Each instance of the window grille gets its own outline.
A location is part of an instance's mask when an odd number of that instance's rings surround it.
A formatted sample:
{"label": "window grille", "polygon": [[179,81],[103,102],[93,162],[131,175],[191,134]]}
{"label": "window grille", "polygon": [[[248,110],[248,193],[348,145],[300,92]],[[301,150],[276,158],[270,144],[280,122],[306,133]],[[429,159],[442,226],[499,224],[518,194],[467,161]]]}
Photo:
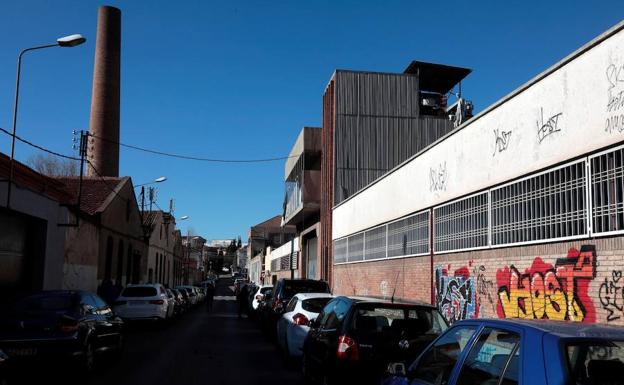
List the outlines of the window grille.
{"label": "window grille", "polygon": [[347,261],[347,238],[343,238],[343,239],[336,240],[333,242],[334,252],[334,263],[342,263]]}
{"label": "window grille", "polygon": [[365,234],[365,240],[364,259],[378,259],[386,257],[386,244],[387,228],[385,225],[366,231]]}
{"label": "window grille", "polygon": [[591,176],[592,217],[593,233],[606,233],[624,230],[624,199],[623,195],[624,187],[624,149],[618,149],[613,151],[590,158]]}
{"label": "window grille", "polygon": [[488,193],[484,192],[434,209],[435,232],[434,237],[435,251],[447,251],[483,247],[488,245]]}
{"label": "window grille", "polygon": [[426,211],[389,224],[388,225],[388,257],[394,257],[419,254],[424,254],[429,253],[430,249],[429,244],[429,211]]}
{"label": "window grille", "polygon": [[348,238],[348,251],[347,253],[348,257],[347,262],[357,261],[361,261],[363,259],[364,245],[364,233],[359,233],[354,235],[353,235]]}
{"label": "window grille", "polygon": [[585,162],[580,162],[569,165],[491,190],[492,245],[500,245],[570,237],[587,234],[586,187]]}

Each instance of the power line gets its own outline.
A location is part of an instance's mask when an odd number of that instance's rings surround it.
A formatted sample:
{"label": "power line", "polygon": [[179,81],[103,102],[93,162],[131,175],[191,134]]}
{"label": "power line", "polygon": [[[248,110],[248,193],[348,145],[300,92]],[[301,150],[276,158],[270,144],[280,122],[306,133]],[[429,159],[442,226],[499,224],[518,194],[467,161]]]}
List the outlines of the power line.
{"label": "power line", "polygon": [[91,134],[88,136],[104,141],[122,146],[128,148],[152,154],[175,158],[189,160],[220,163],[259,163],[277,161],[299,157],[300,154],[291,156],[253,159],[222,159],[199,157],[165,152],[123,143],[104,138]]}
{"label": "power line", "polygon": [[[81,161],[81,159],[79,158],[74,157],[62,154],[59,153],[48,149],[41,146],[33,143],[16,135],[15,134],[15,138],[21,142],[22,142],[30,146],[38,149],[47,153],[63,158],[76,161]],[[5,129],[0,127],[0,130],[10,136],[13,136],[13,134]]]}

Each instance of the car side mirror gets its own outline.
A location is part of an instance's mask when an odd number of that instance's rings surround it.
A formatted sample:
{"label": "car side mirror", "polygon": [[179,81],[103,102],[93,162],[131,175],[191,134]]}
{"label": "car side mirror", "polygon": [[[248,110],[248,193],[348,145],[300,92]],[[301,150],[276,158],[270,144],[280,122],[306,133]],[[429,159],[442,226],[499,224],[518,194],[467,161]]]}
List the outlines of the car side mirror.
{"label": "car side mirror", "polygon": [[405,377],[406,375],[406,371],[405,364],[401,362],[394,362],[389,364],[387,368],[387,373],[390,374],[388,375]]}

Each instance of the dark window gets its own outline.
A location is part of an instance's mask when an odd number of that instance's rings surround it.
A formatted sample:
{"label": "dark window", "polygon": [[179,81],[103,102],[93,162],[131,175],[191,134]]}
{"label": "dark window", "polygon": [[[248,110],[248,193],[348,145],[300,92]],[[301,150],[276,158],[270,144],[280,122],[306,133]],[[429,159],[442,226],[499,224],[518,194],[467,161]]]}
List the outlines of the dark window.
{"label": "dark window", "polygon": [[268,286],[270,287],[264,287],[260,289],[260,293],[262,294],[266,294],[271,291],[272,291],[272,287]]}
{"label": "dark window", "polygon": [[281,293],[284,298],[289,298],[299,293],[329,293],[330,291],[328,286],[326,282],[322,281],[306,280],[289,280],[284,282],[283,289]]}
{"label": "dark window", "polygon": [[468,354],[461,369],[458,379],[457,385],[485,384],[488,383],[498,384],[501,376],[506,373],[504,384],[513,385],[518,383],[518,361],[519,353],[516,347],[519,344],[520,338],[518,334],[489,328],[485,328],[478,337],[477,341]]}
{"label": "dark window", "polygon": [[127,200],[126,201],[126,221],[129,222],[130,220],[131,207],[131,203],[129,199]]}
{"label": "dark window", "polygon": [[69,310],[77,305],[77,299],[73,294],[67,293],[49,293],[51,294],[36,295],[24,298],[15,303],[14,310],[19,313],[26,312],[52,312],[56,311]]}
{"label": "dark window", "polygon": [[302,308],[307,311],[315,313],[320,313],[325,305],[332,299],[331,297],[328,297],[324,298],[320,298],[308,299],[304,300],[302,304]]}
{"label": "dark window", "polygon": [[427,350],[415,364],[410,369],[411,378],[430,384],[444,384],[448,383],[451,373],[461,353],[468,343],[475,331],[475,326],[459,326],[450,330],[439,339],[436,342],[432,347]]}
{"label": "dark window", "polygon": [[321,328],[325,328],[325,324],[326,325],[329,318],[333,313],[334,307],[335,309],[336,303],[340,300],[334,300],[336,301],[331,301],[324,307],[322,311],[317,318],[319,321],[319,327]]}
{"label": "dark window", "polygon": [[285,310],[285,312],[292,312],[295,308],[297,304],[298,300],[296,297],[293,297],[288,304]]}
{"label": "dark window", "polygon": [[600,341],[593,341],[585,343],[576,343],[568,345],[566,349],[569,365],[570,374],[573,379],[575,384],[584,385],[602,384],[617,385],[624,384],[621,374],[624,370],[624,341],[614,341],[606,339]]}
{"label": "dark window", "polygon": [[123,290],[121,295],[125,297],[150,297],[157,296],[158,292],[157,292],[156,288],[148,286],[136,286],[134,287],[128,287]]}

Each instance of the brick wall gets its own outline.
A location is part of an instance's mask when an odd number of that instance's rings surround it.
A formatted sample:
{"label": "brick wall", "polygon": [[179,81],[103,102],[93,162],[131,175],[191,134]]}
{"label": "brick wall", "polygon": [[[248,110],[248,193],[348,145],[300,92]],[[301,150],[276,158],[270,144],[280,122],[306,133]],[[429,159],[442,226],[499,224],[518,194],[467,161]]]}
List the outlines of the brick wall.
{"label": "brick wall", "polygon": [[433,279],[435,294],[435,302],[446,319],[452,322],[463,318],[494,317],[545,318],[624,325],[624,237],[607,238],[445,254],[434,255],[432,272],[430,257],[418,257],[334,266],[334,278],[333,289],[336,294],[363,295],[389,298],[396,283],[396,298],[431,302],[431,283]]}
{"label": "brick wall", "polygon": [[416,300],[431,303],[431,292],[430,267],[431,261],[430,256],[399,259],[339,265],[335,265],[333,269],[333,293],[339,295],[373,296],[390,299],[395,290],[395,299]]}

